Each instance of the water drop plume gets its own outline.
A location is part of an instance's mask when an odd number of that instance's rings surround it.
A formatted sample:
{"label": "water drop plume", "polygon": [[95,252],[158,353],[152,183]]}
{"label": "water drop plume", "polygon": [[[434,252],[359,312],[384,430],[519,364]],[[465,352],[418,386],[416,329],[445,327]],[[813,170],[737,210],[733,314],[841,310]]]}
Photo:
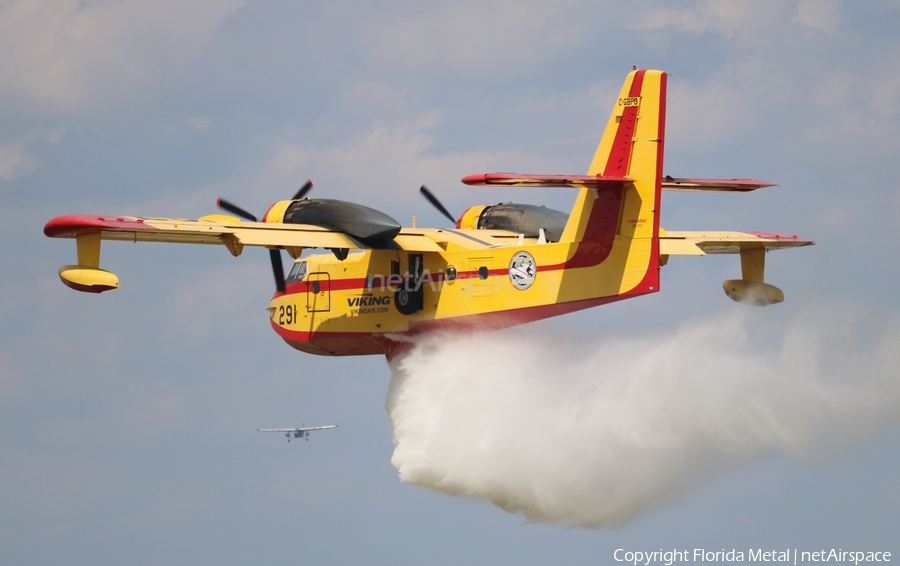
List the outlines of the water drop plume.
{"label": "water drop plume", "polygon": [[528,521],[545,521],[585,527],[619,526],[648,508],[700,484],[702,479],[770,450],[780,450],[805,460],[829,458],[878,428],[895,424],[900,404],[900,325],[888,325],[879,332],[860,333],[853,311],[832,306],[812,309],[789,323],[773,323],[759,311],[731,310],[726,314],[690,321],[667,333],[611,339],[587,332],[578,336],[547,333],[565,328],[559,322],[496,332],[464,335],[432,334],[416,338],[409,351],[394,358],[387,404],[395,446],[392,462],[402,480],[455,495],[483,498],[508,511],[523,514]]}

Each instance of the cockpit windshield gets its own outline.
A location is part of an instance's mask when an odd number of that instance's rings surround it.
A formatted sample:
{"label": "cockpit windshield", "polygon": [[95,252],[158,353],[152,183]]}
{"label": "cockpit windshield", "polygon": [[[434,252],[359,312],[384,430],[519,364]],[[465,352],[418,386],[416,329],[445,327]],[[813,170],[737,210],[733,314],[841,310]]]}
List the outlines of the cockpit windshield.
{"label": "cockpit windshield", "polygon": [[307,265],[305,261],[294,263],[287,277],[286,282],[298,282],[303,280],[307,272]]}

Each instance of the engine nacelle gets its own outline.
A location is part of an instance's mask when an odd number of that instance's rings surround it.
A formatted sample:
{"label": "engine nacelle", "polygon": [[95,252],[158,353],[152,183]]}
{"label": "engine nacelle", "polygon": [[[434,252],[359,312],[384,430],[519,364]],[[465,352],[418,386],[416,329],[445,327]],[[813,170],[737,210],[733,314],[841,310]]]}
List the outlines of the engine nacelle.
{"label": "engine nacelle", "polygon": [[304,200],[281,201],[272,205],[263,218],[263,222],[306,224],[341,232],[360,239],[392,239],[400,233],[401,226],[396,220],[377,210],[351,202],[329,199],[302,199]]}
{"label": "engine nacelle", "polygon": [[466,229],[506,230],[512,232],[522,234],[526,237],[538,237],[542,228],[548,241],[556,242],[560,240],[569,216],[563,212],[541,206],[530,205],[526,204],[501,203],[494,205],[483,205],[471,207],[462,214],[457,223],[457,228]]}

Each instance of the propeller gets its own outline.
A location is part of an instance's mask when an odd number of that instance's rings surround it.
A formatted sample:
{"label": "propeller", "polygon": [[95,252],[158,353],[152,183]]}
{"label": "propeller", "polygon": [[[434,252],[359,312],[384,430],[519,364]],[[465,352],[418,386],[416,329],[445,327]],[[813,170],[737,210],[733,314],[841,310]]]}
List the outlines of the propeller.
{"label": "propeller", "polygon": [[220,198],[217,201],[217,206],[240,217],[253,222],[258,222],[257,217],[245,210],[224,199]]}
{"label": "propeller", "polygon": [[297,192],[293,197],[292,200],[299,200],[303,198],[313,187],[313,183],[309,179]]}
{"label": "propeller", "polygon": [[453,216],[443,205],[431,192],[425,185],[422,185],[419,191],[424,197],[430,203],[447,218],[453,223],[455,224],[456,220]]}
{"label": "propeller", "polygon": [[[277,291],[285,293],[284,270],[282,256],[278,248],[269,249],[270,260],[272,267],[275,284]],[[240,217],[253,222],[259,222],[257,217],[244,209],[220,197],[217,201],[217,206]],[[297,192],[291,200],[301,200],[313,187],[313,183],[309,179]]]}
{"label": "propeller", "polygon": [[274,248],[269,250],[270,260],[272,266],[275,282],[276,290],[282,293],[285,293],[285,280],[282,256],[279,249]]}

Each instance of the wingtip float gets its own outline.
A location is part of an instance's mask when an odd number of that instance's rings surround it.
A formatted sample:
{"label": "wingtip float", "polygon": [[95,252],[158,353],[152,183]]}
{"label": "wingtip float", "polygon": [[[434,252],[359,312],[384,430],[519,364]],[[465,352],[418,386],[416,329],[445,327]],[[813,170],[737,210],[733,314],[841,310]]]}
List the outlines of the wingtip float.
{"label": "wingtip float", "polygon": [[[116,275],[99,268],[101,240],[115,240],[224,245],[236,257],[247,245],[269,249],[277,289],[268,307],[272,327],[288,344],[302,351],[322,355],[391,354],[397,346],[396,336],[457,327],[497,328],[525,323],[659,291],[659,270],[674,255],[739,254],[742,278],[724,282],[725,294],[738,302],[762,306],[782,302],[784,293],[764,281],[766,251],[810,245],[814,242],[782,233],[666,231],[659,226],[662,190],[745,192],[774,185],[753,179],[709,179],[663,176],[667,74],[660,71],[635,70],[628,74],[586,175],[487,173],[466,176],[462,181],[469,185],[572,188],[578,192],[570,214],[540,206],[511,204],[472,206],[460,215],[452,228],[405,228],[381,211],[345,201],[305,198],[312,186],[308,181],[290,200],[275,203],[260,220],[248,212],[221,199],[219,205],[236,216],[213,214],[197,220],[71,215],[56,217],[44,226],[47,237],[76,238],[78,263],[59,269],[64,284],[79,291],[101,292],[118,287]],[[453,223],[453,216],[425,186],[419,191]],[[282,270],[282,249],[294,260],[286,278]],[[300,258],[305,248],[318,248],[328,251]]]}

